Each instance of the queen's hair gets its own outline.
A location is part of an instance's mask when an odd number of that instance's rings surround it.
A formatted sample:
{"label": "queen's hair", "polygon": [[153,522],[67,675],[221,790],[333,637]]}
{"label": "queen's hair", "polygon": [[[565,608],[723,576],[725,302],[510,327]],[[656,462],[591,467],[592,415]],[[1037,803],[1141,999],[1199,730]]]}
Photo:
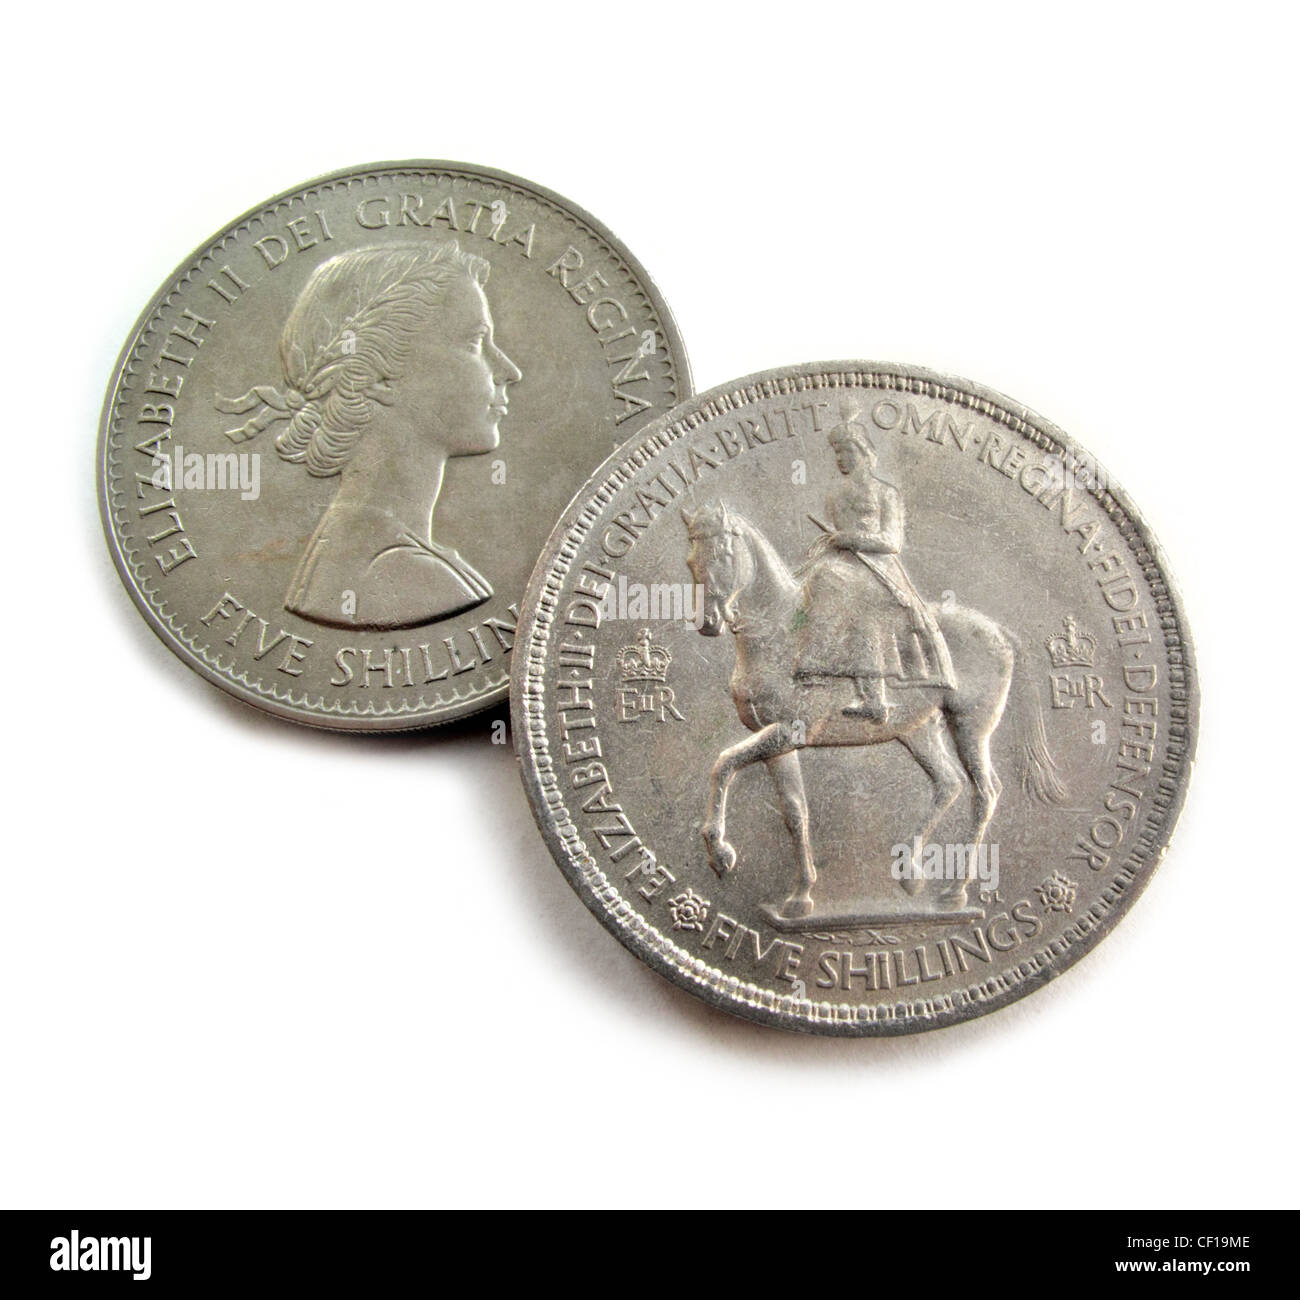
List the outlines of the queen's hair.
{"label": "queen's hair", "polygon": [[378,406],[392,404],[391,382],[400,379],[413,341],[439,309],[448,287],[460,276],[482,285],[488,276],[489,262],[462,250],[454,239],[438,245],[402,243],[360,249],[338,255],[316,268],[297,300],[283,328],[279,348],[286,388],[259,384],[237,399],[216,398],[218,411],[249,416],[245,423],[225,432],[234,443],[252,439],[276,422],[286,423],[275,439],[276,452],[285,460],[304,464],[309,474],[322,478],[340,473]]}

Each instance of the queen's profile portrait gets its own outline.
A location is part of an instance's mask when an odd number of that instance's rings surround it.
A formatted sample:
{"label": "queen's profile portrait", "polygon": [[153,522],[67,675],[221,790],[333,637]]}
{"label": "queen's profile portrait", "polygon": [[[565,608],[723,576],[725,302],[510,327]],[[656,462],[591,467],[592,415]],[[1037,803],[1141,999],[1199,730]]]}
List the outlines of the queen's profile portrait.
{"label": "queen's profile portrait", "polygon": [[434,518],[448,459],[485,454],[497,448],[510,387],[522,374],[494,340],[492,317],[484,290],[489,264],[450,241],[438,245],[398,243],[349,251],[317,266],[289,314],[278,345],[284,386],[258,385],[236,399],[217,398],[218,411],[248,418],[225,435],[240,443],[282,424],[273,443],[281,459],[302,465],[310,476],[338,479],[338,489],[306,545],[284,599],[284,608],[318,624],[379,630],[414,627],[472,608],[493,595],[488,580],[454,549],[436,541]]}

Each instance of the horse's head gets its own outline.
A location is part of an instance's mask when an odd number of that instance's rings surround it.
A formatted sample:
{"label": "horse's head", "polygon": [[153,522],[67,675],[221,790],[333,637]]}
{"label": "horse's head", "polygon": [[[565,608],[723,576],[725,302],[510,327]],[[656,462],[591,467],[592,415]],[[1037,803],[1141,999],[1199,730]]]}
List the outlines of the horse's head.
{"label": "horse's head", "polygon": [[701,506],[692,516],[684,506],[681,511],[689,543],[687,562],[702,603],[699,631],[705,636],[718,636],[725,623],[730,625],[733,618],[731,603],[752,575],[746,562],[748,553],[741,540],[739,523],[721,501]]}

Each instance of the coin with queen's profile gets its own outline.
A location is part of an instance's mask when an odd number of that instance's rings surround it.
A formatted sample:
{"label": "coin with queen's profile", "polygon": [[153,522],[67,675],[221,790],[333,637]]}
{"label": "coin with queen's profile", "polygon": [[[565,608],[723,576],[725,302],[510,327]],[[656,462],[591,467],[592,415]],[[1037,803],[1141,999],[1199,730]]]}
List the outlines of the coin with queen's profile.
{"label": "coin with queen's profile", "polygon": [[249,704],[294,721],[343,730],[405,729],[458,718],[504,698],[524,581],[552,519],[596,462],[634,430],[690,392],[689,369],[672,317],[645,271],[600,223],[566,200],[506,173],[454,163],[410,162],[349,169],[281,195],[238,219],[179,267],[137,323],[105,400],[99,452],[101,508],[111,551],[128,591],[161,639],[197,672]]}

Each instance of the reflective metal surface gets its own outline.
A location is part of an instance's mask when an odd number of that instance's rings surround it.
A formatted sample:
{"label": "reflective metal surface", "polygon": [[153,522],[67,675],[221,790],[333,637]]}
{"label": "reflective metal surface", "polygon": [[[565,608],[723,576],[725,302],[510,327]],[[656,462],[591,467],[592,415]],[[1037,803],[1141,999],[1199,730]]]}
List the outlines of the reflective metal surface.
{"label": "reflective metal surface", "polygon": [[513,725],[526,788],[550,852],[585,903],[628,948],[667,977],[722,1009],[785,1028],[845,1035],[897,1034],[943,1026],[999,1008],[1039,987],[1093,947],[1134,902],[1163,854],[1184,796],[1196,741],[1197,691],[1191,640],[1162,553],[1133,505],[1100,465],[1051,423],[983,386],[908,366],[839,361],[754,374],[687,401],[622,446],[589,480],[555,527],[526,591],[512,686]]}
{"label": "reflective metal surface", "polygon": [[689,369],[672,317],[642,267],[594,217],[541,187],[491,169],[423,160],[352,169],[303,185],[244,215],[180,265],[142,317],[124,350],[105,405],[99,453],[101,507],[109,543],[126,588],[164,642],[202,675],[250,704],[295,721],[346,730],[406,729],[465,715],[504,698],[522,587],[551,521],[597,462],[634,430],[690,392]]}

